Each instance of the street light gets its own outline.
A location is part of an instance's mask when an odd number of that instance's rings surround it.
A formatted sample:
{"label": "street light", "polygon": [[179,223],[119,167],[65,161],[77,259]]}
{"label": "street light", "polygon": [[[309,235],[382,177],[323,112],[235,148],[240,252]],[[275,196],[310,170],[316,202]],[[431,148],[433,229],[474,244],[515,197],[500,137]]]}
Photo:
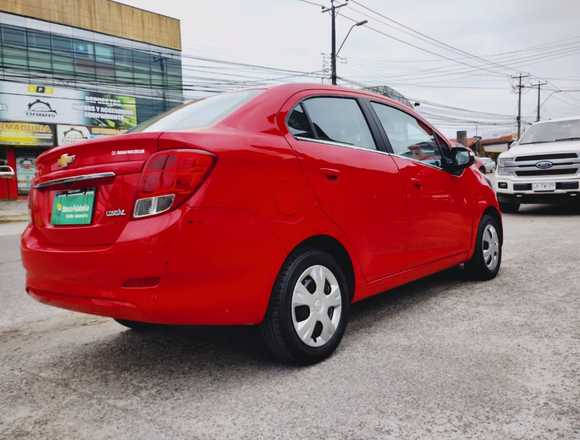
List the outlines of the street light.
{"label": "street light", "polygon": [[330,0],[332,6],[325,8],[324,6],[322,9],[322,13],[330,12],[331,18],[331,81],[333,85],[337,85],[336,60],[337,56],[340,51],[345,43],[348,37],[354,28],[354,27],[361,26],[369,22],[365,20],[356,23],[352,25],[337,52],[336,47],[336,10],[348,5],[348,0],[342,4],[336,5],[334,2],[338,0]]}
{"label": "street light", "polygon": [[365,20],[355,23],[351,26],[344,39],[336,53],[336,56],[338,56],[341,50],[349,36],[352,31],[355,27],[362,26],[368,23],[368,20]]}

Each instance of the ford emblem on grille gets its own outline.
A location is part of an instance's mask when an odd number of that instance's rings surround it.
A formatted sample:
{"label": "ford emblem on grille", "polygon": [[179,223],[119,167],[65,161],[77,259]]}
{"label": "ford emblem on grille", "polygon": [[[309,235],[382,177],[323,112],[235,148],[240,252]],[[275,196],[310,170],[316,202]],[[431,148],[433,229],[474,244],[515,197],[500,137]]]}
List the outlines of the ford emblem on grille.
{"label": "ford emblem on grille", "polygon": [[554,164],[550,161],[538,161],[535,166],[540,169],[544,169],[543,170],[547,169],[552,168]]}

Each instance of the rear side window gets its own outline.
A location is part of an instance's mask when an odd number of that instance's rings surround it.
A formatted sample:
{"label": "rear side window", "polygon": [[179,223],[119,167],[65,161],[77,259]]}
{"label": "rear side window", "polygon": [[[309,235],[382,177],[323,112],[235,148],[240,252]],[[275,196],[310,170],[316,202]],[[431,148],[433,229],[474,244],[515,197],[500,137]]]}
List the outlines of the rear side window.
{"label": "rear side window", "polygon": [[417,119],[410,115],[395,108],[378,103],[372,102],[371,104],[377,115],[386,133],[395,154],[412,159],[417,160],[440,167],[441,165],[441,155],[436,136],[425,129]]}
{"label": "rear side window", "polygon": [[262,92],[262,90],[250,90],[234,93],[226,93],[213,96],[191,103],[187,103],[177,107],[161,115],[144,122],[131,131],[136,132],[169,131],[187,130],[191,129],[207,127],[219,122],[238,108]]}
{"label": "rear side window", "polygon": [[321,97],[307,99],[302,103],[311,120],[314,127],[316,138],[327,141],[341,143],[369,149],[377,149],[369,127],[359,105],[355,99],[347,98]]}

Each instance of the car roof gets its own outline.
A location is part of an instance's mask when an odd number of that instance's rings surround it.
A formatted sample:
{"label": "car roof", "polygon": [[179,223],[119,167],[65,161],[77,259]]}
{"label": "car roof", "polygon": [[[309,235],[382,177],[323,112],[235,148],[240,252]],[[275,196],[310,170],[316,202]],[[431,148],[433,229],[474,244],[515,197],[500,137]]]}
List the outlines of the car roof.
{"label": "car roof", "polygon": [[553,122],[562,122],[580,120],[580,115],[578,116],[573,116],[569,117],[557,118],[541,121],[537,122],[531,125],[540,125]]}
{"label": "car roof", "polygon": [[413,108],[387,96],[363,89],[356,89],[347,87],[321,84],[315,83],[286,83],[283,84],[268,86],[262,88],[262,89],[291,95],[298,92],[308,90],[324,90],[347,93],[353,93],[361,95],[365,95],[371,98],[379,99],[382,101],[386,101],[396,106],[414,110]]}

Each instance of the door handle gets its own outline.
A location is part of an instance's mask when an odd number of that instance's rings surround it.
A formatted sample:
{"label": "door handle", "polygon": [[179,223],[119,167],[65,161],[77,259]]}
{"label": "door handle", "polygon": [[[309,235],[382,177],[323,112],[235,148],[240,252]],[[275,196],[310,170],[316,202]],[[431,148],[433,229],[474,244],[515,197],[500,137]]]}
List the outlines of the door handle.
{"label": "door handle", "polygon": [[410,179],[412,184],[415,189],[419,190],[423,188],[423,185],[420,179],[416,178],[412,178]]}
{"label": "door handle", "polygon": [[320,172],[329,180],[333,181],[338,179],[339,178],[341,173],[340,170],[331,168],[320,168]]}

